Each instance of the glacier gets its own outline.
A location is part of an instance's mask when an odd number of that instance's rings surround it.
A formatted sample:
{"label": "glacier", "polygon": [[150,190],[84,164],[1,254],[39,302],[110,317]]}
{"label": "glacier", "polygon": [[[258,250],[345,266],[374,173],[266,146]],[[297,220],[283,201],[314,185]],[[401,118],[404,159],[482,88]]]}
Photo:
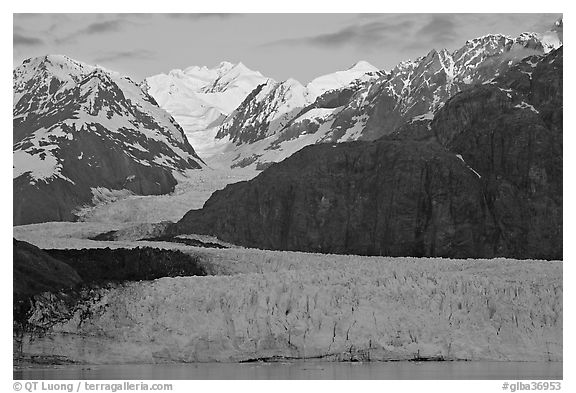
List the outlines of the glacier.
{"label": "glacier", "polygon": [[203,277],[178,277],[111,285],[83,291],[72,302],[68,293],[45,293],[35,298],[28,329],[15,339],[21,358],[44,356],[91,364],[191,362],[232,362],[262,359],[319,359],[336,361],[413,360],[439,359],[452,360],[562,361],[562,262],[496,260],[456,260],[346,256],[240,249],[211,250],[180,246],[182,250],[200,255],[212,275]]}

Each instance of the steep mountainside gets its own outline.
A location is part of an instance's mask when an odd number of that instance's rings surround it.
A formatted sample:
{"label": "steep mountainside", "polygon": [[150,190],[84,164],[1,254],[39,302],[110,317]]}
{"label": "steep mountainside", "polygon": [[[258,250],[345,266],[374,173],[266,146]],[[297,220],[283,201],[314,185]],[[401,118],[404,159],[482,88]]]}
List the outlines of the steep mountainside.
{"label": "steep mountainside", "polygon": [[191,210],[170,230],[175,233],[196,233],[214,235],[225,241],[260,248],[358,254],[460,257],[495,257],[562,259],[562,48],[545,55],[528,57],[494,80],[474,86],[456,95],[437,111],[432,121],[424,119],[405,124],[397,133],[372,142],[367,141],[309,146],[280,163],[273,165],[251,181],[234,184],[214,193],[201,210]]}
{"label": "steep mountainside", "polygon": [[365,61],[359,61],[345,71],[337,71],[331,74],[321,76],[314,79],[306,85],[308,99],[312,102],[317,98],[328,91],[337,90],[350,85],[350,84],[358,79],[364,78],[367,74],[372,75],[378,72],[378,68]]}
{"label": "steep mountainside", "polygon": [[159,105],[172,115],[183,128],[189,140],[196,148],[200,155],[210,154],[213,143],[213,135],[204,133],[206,129],[218,125],[237,108],[249,93],[259,85],[271,81],[259,72],[251,70],[241,63],[235,64],[223,62],[214,68],[192,66],[183,70],[177,69],[165,74],[154,75],[145,79],[142,87],[157,101]]}
{"label": "steep mountainside", "polygon": [[14,200],[13,219],[15,225],[39,222],[73,220],[75,209],[112,190],[146,195],[167,193],[173,191],[176,181],[171,172],[199,168],[204,164],[187,140],[181,128],[168,113],[159,107],[153,99],[128,78],[81,63],[64,56],[51,55],[27,60],[13,72],[14,84],[13,123],[13,168]]}
{"label": "steep mountainside", "polygon": [[[305,86],[293,79],[278,83],[270,81],[259,86],[247,96],[243,102],[216,130],[215,137],[221,153],[212,160],[233,167],[245,167],[254,163],[258,166],[286,158],[307,144],[315,143],[325,135],[321,131],[313,136],[314,140],[294,140],[304,128],[303,134],[314,134],[324,119],[335,111],[339,110],[341,105],[348,100],[351,94],[383,74],[368,63],[361,61],[349,69],[318,77]],[[297,136],[293,135],[296,130]]]}
{"label": "steep mountainside", "polygon": [[270,80],[253,90],[244,102],[218,130],[217,138],[223,138],[227,136],[236,144],[251,143],[274,134],[284,127],[288,121],[308,103],[306,88],[294,79],[289,79],[279,83]]}
{"label": "steep mountainside", "polygon": [[[323,142],[341,142],[353,140],[374,140],[393,131],[408,122],[429,119],[454,94],[498,77],[523,58],[532,55],[544,54],[561,45],[560,35],[556,30],[545,34],[525,33],[514,39],[503,35],[489,35],[467,41],[463,47],[452,52],[433,50],[418,59],[401,63],[389,72],[374,72],[375,68],[362,61],[351,69],[359,80],[348,79],[346,84],[328,83],[338,79],[338,73],[319,78],[307,86],[307,90],[318,92],[308,96],[308,104],[284,116],[281,123],[270,127],[271,121],[263,121],[269,112],[273,113],[277,101],[288,101],[284,98],[275,96],[275,101],[263,94],[251,94],[218,130],[217,137],[223,141],[231,141],[233,145],[217,158],[233,167],[251,165],[262,168],[287,157],[306,145]],[[237,138],[238,134],[249,134],[247,138]],[[323,90],[316,89],[313,85],[324,86]],[[258,109],[257,115],[252,114],[254,107]]]}

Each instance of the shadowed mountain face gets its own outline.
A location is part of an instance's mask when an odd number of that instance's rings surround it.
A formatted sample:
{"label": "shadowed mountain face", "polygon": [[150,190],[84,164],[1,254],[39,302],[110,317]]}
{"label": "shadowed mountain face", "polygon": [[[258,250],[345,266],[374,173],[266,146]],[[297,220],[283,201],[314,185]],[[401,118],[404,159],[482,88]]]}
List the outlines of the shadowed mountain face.
{"label": "shadowed mountain face", "polygon": [[404,125],[393,134],[372,142],[358,142],[309,146],[280,163],[273,165],[252,181],[230,185],[213,194],[202,209],[189,211],[170,231],[177,233],[198,233],[214,235],[224,240],[246,246],[273,249],[376,255],[440,256],[445,257],[495,257],[562,259],[562,47],[544,56],[530,56],[495,80],[469,89],[454,96],[435,115],[433,120],[418,119]]}
{"label": "shadowed mountain face", "polygon": [[75,209],[90,203],[100,193],[121,191],[144,195],[169,193],[177,184],[172,172],[201,167],[202,162],[186,139],[180,126],[155,101],[128,78],[75,61],[65,56],[46,56],[28,60],[14,70],[13,142],[14,198],[13,216],[15,225],[49,221],[73,221]]}
{"label": "shadowed mountain face", "polygon": [[77,286],[83,281],[75,270],[67,264],[51,256],[44,251],[28,243],[13,239],[13,292],[15,297],[20,298],[31,296],[47,291],[56,291]]}

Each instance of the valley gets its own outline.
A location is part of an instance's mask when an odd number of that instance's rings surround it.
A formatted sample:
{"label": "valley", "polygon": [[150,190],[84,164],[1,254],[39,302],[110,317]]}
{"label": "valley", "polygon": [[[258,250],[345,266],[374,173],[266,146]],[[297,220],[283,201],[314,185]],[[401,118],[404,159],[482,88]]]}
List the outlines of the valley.
{"label": "valley", "polygon": [[163,221],[178,221],[191,208],[201,208],[212,193],[230,184],[251,179],[259,173],[252,169],[231,170],[214,165],[207,159],[207,167],[201,171],[190,170],[182,174],[175,174],[179,182],[172,193],[165,195],[156,195],[144,196],[132,195],[114,199],[103,200],[99,204],[82,209],[78,214],[79,220],[84,222],[115,223],[155,223]]}

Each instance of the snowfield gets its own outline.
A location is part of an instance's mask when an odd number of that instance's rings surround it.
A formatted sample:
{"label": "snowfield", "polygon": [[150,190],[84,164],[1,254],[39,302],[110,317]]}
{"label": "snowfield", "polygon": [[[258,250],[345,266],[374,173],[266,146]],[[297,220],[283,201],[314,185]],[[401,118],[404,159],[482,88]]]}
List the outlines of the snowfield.
{"label": "snowfield", "polygon": [[122,247],[149,246],[178,249],[199,256],[211,276],[166,278],[123,284],[85,292],[75,304],[60,295],[46,294],[37,301],[30,322],[41,329],[22,336],[21,347],[23,356],[56,356],[85,363],[138,363],[228,361],[270,358],[319,358],[327,360],[404,360],[418,358],[519,361],[562,361],[562,262],[494,260],[447,260],[443,259],[370,257],[282,252],[240,248],[210,249],[160,242],[96,242],[80,238],[103,226],[97,223],[78,223],[65,231],[54,223],[15,227],[15,238],[34,242],[41,247],[59,244],[58,248],[75,247]]}

